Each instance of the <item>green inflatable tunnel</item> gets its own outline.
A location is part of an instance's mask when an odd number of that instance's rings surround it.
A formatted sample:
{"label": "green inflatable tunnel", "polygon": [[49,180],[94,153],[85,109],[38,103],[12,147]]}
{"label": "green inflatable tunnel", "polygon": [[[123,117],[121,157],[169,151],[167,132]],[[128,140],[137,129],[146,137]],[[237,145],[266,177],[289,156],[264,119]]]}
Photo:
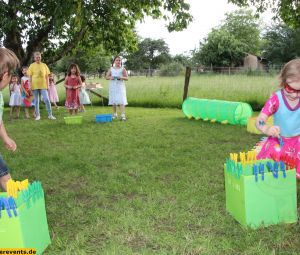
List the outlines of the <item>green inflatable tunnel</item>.
{"label": "green inflatable tunnel", "polygon": [[213,122],[217,121],[225,124],[227,123],[235,125],[247,125],[248,118],[252,117],[252,109],[250,105],[246,103],[238,102],[234,102],[219,100],[205,99],[201,99],[189,97],[183,102],[182,109],[183,112],[186,117],[205,120],[209,120]]}

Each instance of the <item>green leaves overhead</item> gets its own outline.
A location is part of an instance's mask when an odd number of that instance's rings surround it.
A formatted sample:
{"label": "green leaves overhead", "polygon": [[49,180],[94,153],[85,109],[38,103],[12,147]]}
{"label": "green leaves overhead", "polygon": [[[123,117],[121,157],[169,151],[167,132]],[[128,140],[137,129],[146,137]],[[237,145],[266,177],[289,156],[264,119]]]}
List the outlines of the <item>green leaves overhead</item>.
{"label": "green leaves overhead", "polygon": [[156,18],[163,18],[168,20],[168,27],[169,31],[177,31],[187,27],[192,18],[189,12],[189,5],[181,0],[67,0],[10,0],[6,1],[0,1],[0,11],[1,15],[0,26],[0,38],[3,45],[15,51],[18,56],[24,64],[30,62],[33,51],[38,50],[46,52],[45,56],[49,62],[54,62],[75,49],[79,45],[82,47],[94,47],[102,43],[104,49],[112,53],[123,51],[125,50],[130,51],[135,48],[137,41],[137,37],[134,29],[137,21],[142,20],[147,15]]}

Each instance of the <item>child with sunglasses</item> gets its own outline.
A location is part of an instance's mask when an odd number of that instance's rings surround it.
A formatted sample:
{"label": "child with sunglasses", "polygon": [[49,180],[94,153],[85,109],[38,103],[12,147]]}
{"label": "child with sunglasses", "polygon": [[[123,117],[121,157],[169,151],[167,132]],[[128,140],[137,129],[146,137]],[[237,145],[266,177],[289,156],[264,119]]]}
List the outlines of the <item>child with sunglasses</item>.
{"label": "child with sunglasses", "polygon": [[[300,178],[300,58],[289,61],[284,66],[279,76],[280,84],[280,89],[273,94],[267,101],[264,106],[256,121],[256,126],[260,131],[268,136],[268,137],[263,143],[260,151],[257,156],[258,159],[271,158],[278,160],[284,157],[288,157],[293,159],[296,166],[297,178]],[[272,126],[267,125],[267,119],[273,114],[274,125]]]}

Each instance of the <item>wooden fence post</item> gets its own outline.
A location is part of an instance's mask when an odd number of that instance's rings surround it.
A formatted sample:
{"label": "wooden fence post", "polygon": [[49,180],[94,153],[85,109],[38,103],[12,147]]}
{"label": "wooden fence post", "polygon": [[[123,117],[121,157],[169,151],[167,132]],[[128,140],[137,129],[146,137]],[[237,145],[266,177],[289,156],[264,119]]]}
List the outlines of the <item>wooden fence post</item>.
{"label": "wooden fence post", "polygon": [[189,84],[191,73],[191,67],[186,67],[185,77],[184,90],[183,97],[183,101],[187,98],[188,94],[188,90]]}

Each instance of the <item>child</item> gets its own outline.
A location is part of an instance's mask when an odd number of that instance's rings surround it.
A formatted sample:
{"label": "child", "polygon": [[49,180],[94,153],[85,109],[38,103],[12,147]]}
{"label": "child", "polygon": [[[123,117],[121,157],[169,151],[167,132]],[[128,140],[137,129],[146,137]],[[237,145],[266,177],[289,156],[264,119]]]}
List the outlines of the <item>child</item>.
{"label": "child", "polygon": [[120,56],[117,56],[113,59],[112,66],[108,71],[106,77],[107,80],[110,80],[109,91],[109,105],[113,105],[113,119],[117,119],[117,105],[119,105],[120,106],[121,118],[122,121],[126,121],[125,112],[125,105],[127,105],[126,90],[124,80],[127,81],[128,77],[126,69],[122,67],[122,62]]}
{"label": "child", "polygon": [[[24,76],[21,79],[21,88],[22,98],[23,104],[25,108],[25,115],[28,120],[30,118],[29,113],[29,109],[33,104],[33,94],[30,87],[29,78],[27,74],[27,70],[28,68],[29,67],[25,66],[23,67],[22,68],[22,72]],[[33,110],[33,116],[35,119],[35,110]]]}
{"label": "child", "polygon": [[48,93],[50,102],[53,103],[53,104],[57,110],[59,107],[57,106],[57,102],[59,102],[58,94],[56,88],[56,86],[54,78],[54,74],[52,73],[50,73],[49,76],[49,80]]}
{"label": "child", "polygon": [[78,109],[80,105],[79,87],[80,88],[82,84],[82,82],[80,76],[80,72],[79,67],[75,64],[71,64],[68,70],[68,73],[65,79],[66,95],[66,99],[65,106],[69,111],[70,115],[78,113]]}
{"label": "child", "polygon": [[20,107],[22,102],[21,93],[21,87],[19,83],[18,82],[18,76],[16,75],[12,75],[11,79],[10,90],[10,99],[9,103],[10,109],[10,119],[12,119],[13,111],[17,112],[16,113],[16,118],[19,118],[20,111]]}
{"label": "child", "polygon": [[80,89],[80,110],[81,112],[85,112],[85,108],[84,105],[87,104],[91,104],[91,103],[88,93],[86,91],[85,76],[81,75],[82,85]]}
{"label": "child", "polygon": [[[280,89],[271,96],[267,101],[258,117],[257,116],[256,126],[259,130],[268,136],[267,140],[263,142],[262,147],[257,156],[258,159],[268,158],[279,159],[286,156],[293,158],[296,164],[297,178],[300,178],[300,98],[300,58],[289,61],[283,68],[279,76],[280,82]],[[266,124],[267,118],[274,114],[274,125],[270,126]]]}
{"label": "child", "polygon": [[[8,150],[15,151],[17,147],[16,143],[9,137],[7,133],[2,119],[4,107],[4,103],[2,94],[2,90],[7,86],[11,79],[11,72],[19,66],[19,61],[15,54],[11,51],[5,48],[0,48],[0,136],[5,146]],[[1,155],[0,157],[0,186],[3,191],[6,191],[6,185],[8,181],[11,177],[8,171],[8,168]]]}

